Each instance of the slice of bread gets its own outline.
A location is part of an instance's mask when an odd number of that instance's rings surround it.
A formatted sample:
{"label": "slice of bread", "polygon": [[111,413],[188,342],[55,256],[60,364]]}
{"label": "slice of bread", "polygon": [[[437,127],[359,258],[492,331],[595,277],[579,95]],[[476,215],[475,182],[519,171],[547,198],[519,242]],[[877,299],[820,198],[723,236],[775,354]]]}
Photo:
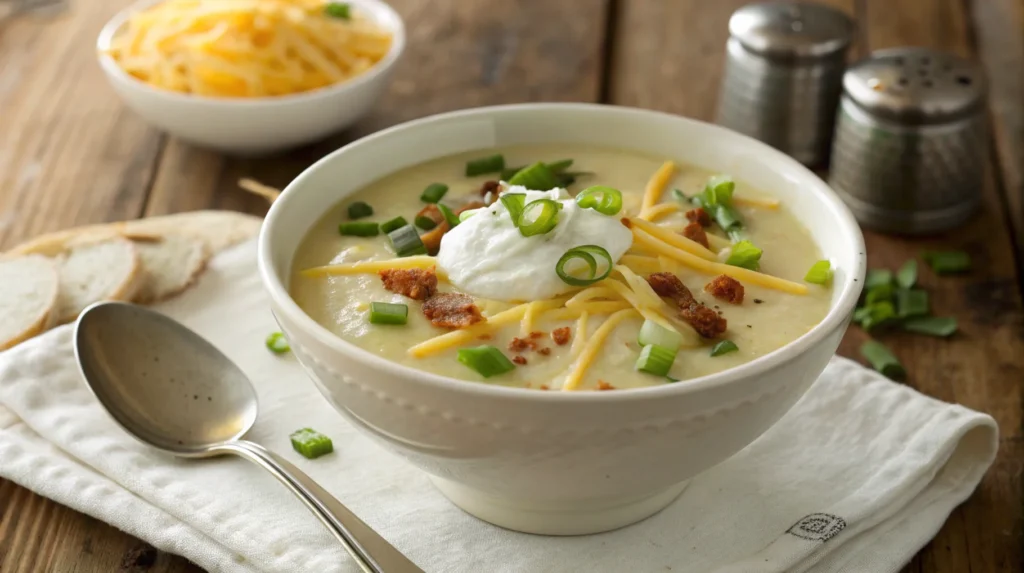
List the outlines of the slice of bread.
{"label": "slice of bread", "polygon": [[209,252],[203,242],[195,239],[178,235],[165,235],[162,239],[153,241],[147,240],[134,241],[139,254],[143,277],[140,287],[133,300],[143,304],[159,301],[170,297],[186,289],[195,279],[204,268],[209,257]]}
{"label": "slice of bread", "polygon": [[204,243],[208,251],[213,254],[258,235],[263,218],[237,212],[212,210],[187,212],[124,222],[121,232],[130,239],[140,235],[147,236],[165,236],[174,234],[195,239]]}
{"label": "slice of bread", "polygon": [[58,270],[54,260],[38,255],[29,255],[0,261],[0,350],[4,350],[45,331],[52,326],[57,316],[55,311],[59,288]]}
{"label": "slice of bread", "polygon": [[120,237],[116,237],[72,246],[58,260],[60,287],[58,297],[58,320],[62,323],[73,321],[83,309],[92,303],[107,300],[130,300],[136,293],[143,277],[139,255],[133,242]]}

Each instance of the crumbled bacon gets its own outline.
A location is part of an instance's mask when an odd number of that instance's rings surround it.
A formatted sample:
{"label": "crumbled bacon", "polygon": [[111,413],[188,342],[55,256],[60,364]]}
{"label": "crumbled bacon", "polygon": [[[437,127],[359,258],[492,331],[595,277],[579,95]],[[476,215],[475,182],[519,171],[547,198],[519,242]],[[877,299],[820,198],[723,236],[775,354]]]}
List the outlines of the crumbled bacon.
{"label": "crumbled bacon", "polygon": [[536,340],[527,338],[522,338],[514,337],[508,346],[509,351],[520,353],[529,350],[534,350],[538,347]]}
{"label": "crumbled bacon", "polygon": [[462,212],[470,210],[478,209],[487,206],[486,204],[480,201],[475,201],[475,200],[467,203],[457,210],[455,212],[456,215],[460,215]]}
{"label": "crumbled bacon", "polygon": [[721,300],[735,304],[739,304],[743,302],[744,294],[744,287],[739,281],[727,275],[723,274],[715,278],[704,287],[704,290]]}
{"label": "crumbled bacon", "polygon": [[703,338],[714,338],[724,333],[727,327],[727,321],[712,309],[696,301],[690,291],[675,274],[665,272],[659,272],[648,275],[648,283],[659,296],[670,298],[677,304],[680,317],[694,328]]}
{"label": "crumbled bacon", "polygon": [[566,344],[570,341],[571,335],[571,331],[569,327],[562,327],[556,329],[551,333],[551,337],[553,341],[557,344],[561,346]]}
{"label": "crumbled bacon", "polygon": [[530,332],[529,336],[531,339],[535,339],[543,337],[545,333],[541,331],[532,331],[534,332]]}
{"label": "crumbled bacon", "polygon": [[519,365],[526,365],[527,363],[527,359],[521,355],[517,355],[512,358],[512,362]]}
{"label": "crumbled bacon", "polygon": [[597,389],[601,391],[609,390],[613,390],[616,388],[612,384],[608,383],[603,380],[599,380],[598,383]]}
{"label": "crumbled bacon", "polygon": [[483,320],[480,310],[473,302],[472,297],[458,293],[437,293],[425,301],[423,305],[423,314],[436,326],[450,328],[464,328]]}
{"label": "crumbled bacon", "polygon": [[685,216],[690,222],[699,224],[702,227],[707,227],[712,223],[709,214],[702,208],[699,207],[694,209],[690,210],[685,213]]}
{"label": "crumbled bacon", "polygon": [[544,384],[543,384],[539,386],[540,390],[545,390],[545,391],[550,389],[548,385]]}
{"label": "crumbled bacon", "polygon": [[484,198],[489,193],[493,193],[492,197],[496,197],[500,189],[500,182],[496,180],[488,180],[483,183],[478,193]]}
{"label": "crumbled bacon", "polygon": [[379,272],[384,288],[392,292],[417,300],[425,300],[429,298],[436,292],[437,278],[434,269],[386,269]]}
{"label": "crumbled bacon", "polygon": [[682,234],[685,237],[700,244],[706,248],[710,248],[707,236],[702,226],[696,222],[692,222],[683,229]]}
{"label": "crumbled bacon", "polygon": [[538,348],[538,353],[542,355],[550,355],[551,351],[552,350],[548,347],[543,347],[539,349]]}
{"label": "crumbled bacon", "polygon": [[435,225],[440,224],[446,220],[443,213],[439,209],[436,204],[430,203],[424,207],[416,214],[416,218],[425,217],[433,221]]}
{"label": "crumbled bacon", "polygon": [[445,221],[443,221],[435,227],[435,228],[420,235],[420,238],[429,255],[436,255],[439,249],[441,240],[443,236],[450,228],[449,224]]}

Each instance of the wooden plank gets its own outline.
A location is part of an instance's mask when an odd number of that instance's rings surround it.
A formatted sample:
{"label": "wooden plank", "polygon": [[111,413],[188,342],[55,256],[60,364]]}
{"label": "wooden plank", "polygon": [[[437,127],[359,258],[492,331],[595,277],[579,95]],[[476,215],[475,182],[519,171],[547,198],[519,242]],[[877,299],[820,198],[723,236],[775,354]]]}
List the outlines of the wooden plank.
{"label": "wooden plank", "polygon": [[[926,270],[922,272],[922,284],[931,291],[936,311],[959,318],[963,332],[949,341],[900,335],[885,338],[911,371],[910,385],[932,396],[993,414],[1002,431],[999,457],[975,494],[952,514],[936,538],[907,566],[906,571],[948,572],[1009,570],[1023,561],[1021,479],[1024,456],[1021,434],[1022,408],[1020,380],[1024,379],[1024,328],[1011,243],[994,180],[990,177],[985,187],[985,211],[962,230],[926,240],[910,240],[866,232],[870,264],[894,268],[927,247],[964,248],[975,256],[976,269],[970,276],[939,280]],[[609,93],[612,103],[653,108],[712,121],[721,77],[727,21],[731,12],[747,2],[740,0],[661,2],[657,0],[631,0],[620,5]],[[859,17],[859,45],[853,48],[854,58],[866,54],[867,50],[900,45],[931,45],[966,55],[971,53],[965,8],[958,0],[865,0],[858,2],[837,0],[829,3]],[[841,348],[843,354],[854,357],[865,335],[852,328]]]}
{"label": "wooden plank", "polygon": [[130,0],[90,0],[88,7],[75,6],[72,12],[53,20],[29,17],[18,18],[1,26],[0,41],[0,249],[32,235],[73,225],[136,217],[141,213],[162,137],[123,108],[98,67],[93,47],[97,32],[112,14],[128,4]]}
{"label": "wooden plank", "polygon": [[[119,181],[120,202],[104,201],[100,194],[73,197],[55,187],[45,197],[54,202],[72,201],[67,210],[75,216],[48,218],[55,212],[38,201],[22,204],[0,193],[0,215],[18,207],[19,216],[9,215],[6,234],[0,217],[0,237],[11,243],[28,235],[81,222],[135,217],[141,212],[148,180],[154,179],[145,214],[157,214],[208,208],[234,209],[263,214],[266,202],[237,190],[236,179],[247,175],[280,187],[320,157],[351,139],[399,122],[443,111],[492,104],[531,101],[595,101],[599,98],[607,0],[591,0],[567,2],[525,1],[391,0],[408,25],[409,44],[391,87],[374,112],[356,127],[325,142],[274,157],[255,159],[228,158],[172,140],[164,146],[155,177],[151,165],[161,139],[131,114],[121,110],[113,96],[105,93],[119,129],[104,129],[103,114],[95,114],[74,124],[80,132],[98,129],[91,139],[66,148],[60,162],[75,166],[102,163],[105,175],[82,169],[74,171],[85,180]],[[21,573],[41,571],[94,573],[121,572],[197,573],[202,570],[179,557],[156,551],[120,531],[0,479],[0,570]],[[0,38],[0,109],[7,110],[3,82],[13,47],[23,51],[32,48],[33,29]],[[90,13],[80,9],[65,26],[98,30],[106,12],[90,5]],[[8,131],[4,112],[0,116],[0,183],[19,174],[3,153]],[[42,133],[55,126],[27,111],[21,120]],[[57,64],[47,61],[48,69],[33,74],[57,77]],[[63,46],[61,53],[83,45],[81,39]],[[14,219],[22,216],[38,219],[30,225]],[[46,38],[55,34],[40,24]],[[91,62],[81,65],[99,73]]]}
{"label": "wooden plank", "polygon": [[990,103],[994,141],[1007,211],[1015,235],[1019,267],[1024,265],[1024,0],[973,0],[970,4],[973,26],[973,38],[977,48],[977,54],[985,67],[990,86]]}
{"label": "wooden plank", "polygon": [[511,2],[496,0],[461,2],[454,0],[397,0],[390,3],[407,22],[408,44],[389,91],[372,113],[352,129],[311,146],[268,159],[246,159],[228,158],[172,140],[162,159],[147,208],[148,215],[217,205],[263,214],[266,202],[244,196],[235,184],[244,175],[281,188],[316,160],[354,138],[403,121],[445,111],[478,106],[531,101],[597,101],[599,90],[607,0],[556,2],[541,0]]}

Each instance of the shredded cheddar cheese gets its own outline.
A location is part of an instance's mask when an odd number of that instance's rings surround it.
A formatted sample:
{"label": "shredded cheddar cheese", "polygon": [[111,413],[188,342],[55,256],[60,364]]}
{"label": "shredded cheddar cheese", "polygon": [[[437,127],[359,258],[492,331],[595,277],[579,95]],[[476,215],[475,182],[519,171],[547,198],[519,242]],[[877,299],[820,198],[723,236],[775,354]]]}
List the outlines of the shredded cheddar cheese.
{"label": "shredded cheddar cheese", "polygon": [[522,304],[487,318],[483,321],[463,329],[453,331],[427,340],[409,348],[408,352],[411,356],[420,358],[436,354],[453,347],[468,342],[481,335],[488,334],[501,327],[522,320],[528,308],[529,304]]}
{"label": "shredded cheddar cheese", "polygon": [[778,210],[781,204],[780,200],[774,199],[766,199],[743,197],[733,196],[733,205],[756,207],[772,210]]}
{"label": "shredded cheddar cheese", "polygon": [[571,357],[574,359],[578,357],[586,341],[586,337],[588,324],[589,314],[588,312],[582,312],[579,317],[576,326],[576,333],[570,349]]}
{"label": "shredded cheddar cheese", "polygon": [[668,182],[675,174],[677,167],[673,161],[669,160],[664,162],[660,168],[655,173],[646,185],[641,205],[640,218],[646,218],[648,212],[660,199]]}
{"label": "shredded cheddar cheese", "polygon": [[663,241],[668,244],[710,261],[718,260],[716,254],[695,241],[645,220],[638,218],[633,218],[628,220],[630,224],[635,226],[645,231],[649,234]]}
{"label": "shredded cheddar cheese", "polygon": [[392,47],[392,34],[351,7],[347,17],[329,16],[325,0],[167,0],[134,14],[113,40],[107,52],[124,71],[149,85],[170,91],[213,97],[242,98],[292,95],[347,81],[364,73],[384,58]]}
{"label": "shredded cheddar cheese", "polygon": [[624,309],[614,313],[605,320],[583,347],[579,357],[572,367],[568,376],[562,386],[562,391],[569,391],[578,389],[587,371],[595,360],[600,349],[611,332],[624,320],[634,315],[635,309]]}
{"label": "shredded cheddar cheese", "polygon": [[[413,256],[384,260],[364,261],[349,263],[342,263],[311,268],[300,271],[303,276],[313,278],[329,276],[374,273],[389,269],[419,269],[436,267],[436,258],[424,255],[422,256]],[[443,278],[443,274],[438,268],[437,273],[439,278]]]}
{"label": "shredded cheddar cheese", "polygon": [[650,208],[643,214],[643,218],[649,221],[654,221],[664,216],[680,211],[683,208],[676,202],[669,202],[655,205]]}

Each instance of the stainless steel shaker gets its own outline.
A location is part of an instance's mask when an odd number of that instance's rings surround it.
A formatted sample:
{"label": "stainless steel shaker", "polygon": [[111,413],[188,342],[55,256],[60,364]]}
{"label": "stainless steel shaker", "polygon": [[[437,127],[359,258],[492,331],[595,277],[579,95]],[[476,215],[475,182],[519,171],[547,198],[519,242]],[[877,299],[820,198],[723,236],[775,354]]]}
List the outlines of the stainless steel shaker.
{"label": "stainless steel shaker", "polygon": [[986,83],[980,66],[957,56],[924,48],[897,48],[875,52],[845,72],[831,160],[830,185],[838,192],[864,226],[882,231],[903,234],[923,234],[949,229],[963,223],[980,205],[988,137],[985,111]]}
{"label": "stainless steel shaker", "polygon": [[765,142],[808,165],[820,164],[827,158],[839,99],[846,52],[854,33],[854,22],[844,13],[822,5],[800,2],[769,2],[744,6],[730,17],[725,69],[718,107],[717,123]]}

